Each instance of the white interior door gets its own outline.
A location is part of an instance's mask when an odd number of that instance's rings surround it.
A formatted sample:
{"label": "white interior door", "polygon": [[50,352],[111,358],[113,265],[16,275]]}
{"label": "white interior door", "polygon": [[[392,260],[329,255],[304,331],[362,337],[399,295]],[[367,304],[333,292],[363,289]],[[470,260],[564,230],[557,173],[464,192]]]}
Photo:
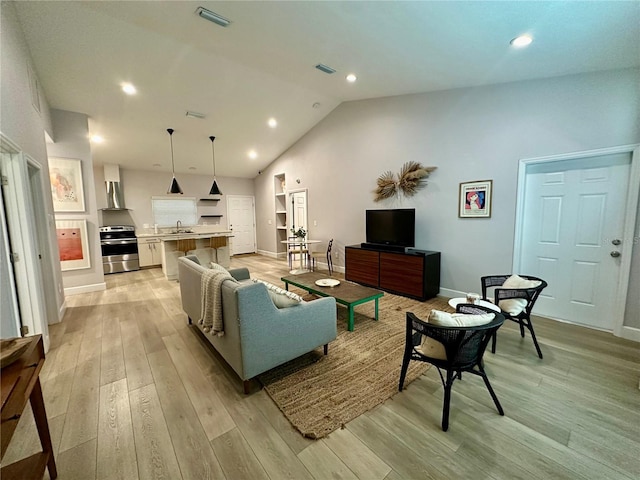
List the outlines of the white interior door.
{"label": "white interior door", "polygon": [[229,220],[229,227],[233,233],[233,237],[231,241],[231,255],[249,253],[256,253],[256,247],[255,217],[254,200],[254,196],[249,196],[229,195],[227,198],[227,208]]}
{"label": "white interior door", "polygon": [[28,328],[29,335],[42,334],[45,351],[49,349],[49,336],[47,319],[43,296],[43,285],[41,263],[41,255],[38,243],[39,236],[35,223],[35,208],[44,209],[43,205],[34,205],[34,197],[29,177],[27,161],[21,153],[2,153],[0,160],[3,182],[2,186],[11,251],[14,256],[13,268],[15,276],[15,283],[22,326]]}
{"label": "white interior door", "polygon": [[519,273],[541,277],[550,285],[542,292],[535,309],[537,314],[612,331],[614,324],[614,315],[620,271],[623,232],[631,156],[625,153],[537,164],[527,168],[524,198],[521,253]]}
{"label": "white interior door", "polygon": [[[307,212],[307,191],[305,190],[291,193],[289,202],[292,210],[292,224],[290,228],[295,228],[297,231],[300,227],[304,228],[308,233]],[[289,231],[289,236],[291,236],[291,231]]]}
{"label": "white interior door", "polygon": [[20,319],[13,268],[10,259],[10,246],[6,221],[2,191],[0,189],[0,306],[0,338],[8,338],[19,337],[21,324]]}

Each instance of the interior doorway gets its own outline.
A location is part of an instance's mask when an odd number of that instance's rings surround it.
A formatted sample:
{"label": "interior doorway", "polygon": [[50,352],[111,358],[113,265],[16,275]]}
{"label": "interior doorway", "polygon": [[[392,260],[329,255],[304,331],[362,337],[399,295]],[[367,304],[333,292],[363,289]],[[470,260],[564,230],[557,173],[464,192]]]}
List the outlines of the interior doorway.
{"label": "interior doorway", "polygon": [[227,195],[227,212],[229,220],[229,228],[234,233],[231,242],[230,255],[250,253],[256,253],[255,210],[255,202],[253,196]]}
{"label": "interior doorway", "polygon": [[293,235],[292,229],[298,230],[300,228],[304,228],[308,235],[309,230],[308,225],[308,202],[307,189],[302,189],[300,190],[291,190],[289,197],[289,208],[291,212],[291,223],[289,227],[288,237]]}
{"label": "interior doorway", "polygon": [[619,335],[622,328],[630,269],[639,185],[637,155],[633,147],[622,147],[521,161],[520,165],[514,258],[514,271],[544,278],[549,285],[538,299],[535,312],[540,315],[614,332]]}
{"label": "interior doorway", "polygon": [[49,338],[45,290],[43,282],[42,260],[43,256],[41,245],[48,245],[46,234],[47,219],[41,193],[41,165],[25,156],[9,141],[3,137],[0,161],[0,170],[2,174],[2,191],[11,258],[15,282],[13,286],[19,309],[19,322],[25,330],[23,335],[42,334],[45,350],[49,349]]}

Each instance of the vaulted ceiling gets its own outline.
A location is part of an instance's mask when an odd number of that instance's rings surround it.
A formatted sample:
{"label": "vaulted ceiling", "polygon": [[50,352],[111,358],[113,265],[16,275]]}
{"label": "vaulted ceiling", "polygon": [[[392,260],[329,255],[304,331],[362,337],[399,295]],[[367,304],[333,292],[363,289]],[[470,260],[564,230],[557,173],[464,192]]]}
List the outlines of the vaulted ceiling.
{"label": "vaulted ceiling", "polygon": [[[341,102],[596,71],[640,66],[640,1],[465,2],[341,1],[234,1],[228,2],[144,1],[19,1],[14,3],[41,83],[51,107],[88,114],[91,133],[102,136],[105,142],[91,146],[95,164],[110,163],[145,170],[171,170],[168,128],[173,128],[176,172],[212,174],[210,135],[216,136],[215,147],[217,175],[252,178],[325,117]],[[232,21],[228,27],[221,27],[195,14],[199,5]],[[530,34],[534,40],[528,48],[516,49],[508,43],[520,34]],[[120,90],[122,82],[134,83],[139,93],[128,97]],[[321,62],[337,70],[330,75],[313,68]],[[187,118],[186,111],[202,112],[204,119]],[[348,72],[358,75],[355,84],[344,80]],[[268,118],[276,118],[277,128],[267,126]],[[247,155],[254,149],[256,158]]]}

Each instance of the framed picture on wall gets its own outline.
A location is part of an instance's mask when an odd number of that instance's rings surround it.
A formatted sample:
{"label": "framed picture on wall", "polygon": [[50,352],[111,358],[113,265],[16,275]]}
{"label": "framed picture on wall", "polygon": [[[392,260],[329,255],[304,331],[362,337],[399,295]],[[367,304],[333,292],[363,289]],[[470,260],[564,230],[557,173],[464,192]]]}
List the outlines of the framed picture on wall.
{"label": "framed picture on wall", "polygon": [[480,180],[476,181],[460,183],[459,192],[459,218],[491,218],[492,188],[492,180]]}
{"label": "framed picture on wall", "polygon": [[51,191],[53,202],[54,212],[84,212],[85,208],[82,175],[82,162],[76,159],[54,158],[49,158],[49,164]]}
{"label": "framed picture on wall", "polygon": [[87,226],[86,220],[56,220],[56,224],[57,240],[62,271],[86,269],[91,267],[89,247],[88,245]]}

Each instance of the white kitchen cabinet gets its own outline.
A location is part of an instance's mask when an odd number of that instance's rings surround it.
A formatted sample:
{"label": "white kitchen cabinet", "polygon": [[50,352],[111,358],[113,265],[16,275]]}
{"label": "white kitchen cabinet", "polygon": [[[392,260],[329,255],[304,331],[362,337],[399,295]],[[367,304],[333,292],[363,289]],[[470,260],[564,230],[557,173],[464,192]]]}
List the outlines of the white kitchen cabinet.
{"label": "white kitchen cabinet", "polygon": [[160,238],[154,237],[138,238],[138,250],[140,267],[144,267],[160,265],[162,263],[161,244]]}

